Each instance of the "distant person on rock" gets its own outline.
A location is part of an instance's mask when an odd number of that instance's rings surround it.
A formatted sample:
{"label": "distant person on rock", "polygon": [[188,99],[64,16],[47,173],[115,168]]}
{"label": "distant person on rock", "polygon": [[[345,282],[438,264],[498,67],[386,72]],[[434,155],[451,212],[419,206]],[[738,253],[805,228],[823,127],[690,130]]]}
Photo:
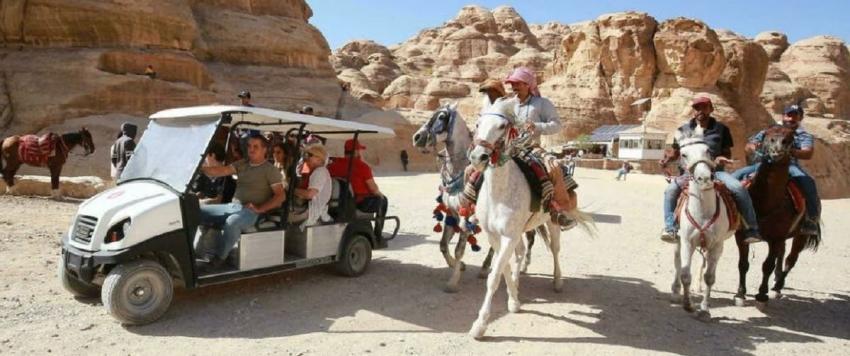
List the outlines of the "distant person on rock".
{"label": "distant person on rock", "polygon": [[152,65],[147,65],[147,66],[144,72],[144,75],[148,76],[151,79],[156,79],[157,75],[157,74]]}
{"label": "distant person on rock", "polygon": [[137,132],[137,126],[127,122],[126,122],[121,125],[120,132],[117,139],[110,149],[111,155],[111,177],[116,180],[120,178],[120,176],[127,164],[136,146],[135,139]]}
{"label": "distant person on rock", "polygon": [[302,107],[302,108],[299,112],[300,114],[309,115],[314,115],[314,110],[312,106],[306,105]]}
{"label": "distant person on rock", "polygon": [[253,107],[252,100],[251,92],[247,90],[243,90],[236,96],[240,99],[240,103],[242,106]]}

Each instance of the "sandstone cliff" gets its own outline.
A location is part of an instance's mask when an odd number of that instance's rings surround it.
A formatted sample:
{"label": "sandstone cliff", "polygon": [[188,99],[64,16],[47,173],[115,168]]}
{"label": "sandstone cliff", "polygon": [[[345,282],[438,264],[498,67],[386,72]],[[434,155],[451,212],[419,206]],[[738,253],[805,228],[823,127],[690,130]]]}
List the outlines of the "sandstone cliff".
{"label": "sandstone cliff", "polygon": [[[850,117],[850,58],[846,44],[835,38],[822,36],[790,44],[784,34],[774,31],[759,34],[755,39],[749,39],[730,31],[715,30],[697,19],[675,18],[660,23],[647,13],[631,12],[601,15],[594,20],[568,25],[553,23],[542,25],[527,24],[514,9],[505,6],[490,10],[475,5],[461,8],[456,17],[435,28],[426,29],[401,44],[388,48],[369,41],[348,44],[335,53],[332,60],[341,80],[348,82],[372,102],[390,108],[433,110],[443,102],[456,102],[465,119],[470,120],[477,114],[480,96],[476,89],[486,78],[503,78],[514,66],[525,65],[537,71],[543,95],[551,99],[558,109],[564,128],[562,135],[545,138],[544,144],[557,145],[606,124],[640,123],[644,112],[630,104],[643,97],[652,97],[651,109],[646,116],[647,125],[671,132],[691,115],[689,101],[697,93],[707,93],[716,104],[715,116],[732,128],[735,143],[734,158],[744,161],[743,146],[750,134],[780,119],[784,106],[799,102],[804,105],[810,118],[804,125],[823,126],[817,118],[836,119],[827,123],[834,126]],[[847,165],[847,144],[835,130],[814,130],[819,139],[818,154],[810,165],[823,186],[823,196],[847,196],[848,179],[826,173]],[[366,62],[363,58],[373,53],[391,59],[399,68],[376,80],[368,78],[362,70]],[[386,60],[381,66],[395,69]],[[390,85],[382,85],[392,77]]]}
{"label": "sandstone cliff", "polygon": [[[133,121],[145,128],[145,117],[156,111],[172,107],[218,103],[238,103],[235,94],[242,89],[251,89],[256,105],[294,111],[304,105],[312,105],[320,115],[352,118],[374,110],[343,91],[328,60],[330,49],[321,33],[308,22],[313,10],[302,0],[133,0],[3,0],[0,7],[0,136],[45,131],[67,132],[86,125],[93,131],[98,149],[93,157],[82,158],[73,155],[63,175],[108,175],[108,149],[122,121]],[[143,75],[146,65],[152,65],[157,74],[156,80]],[[24,169],[22,173],[44,174],[43,169]]]}

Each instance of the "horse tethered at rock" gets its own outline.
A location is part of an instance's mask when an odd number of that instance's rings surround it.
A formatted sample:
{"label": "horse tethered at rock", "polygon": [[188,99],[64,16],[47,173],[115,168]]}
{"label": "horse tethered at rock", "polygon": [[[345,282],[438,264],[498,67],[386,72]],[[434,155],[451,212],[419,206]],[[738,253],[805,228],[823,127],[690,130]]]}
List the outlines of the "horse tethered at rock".
{"label": "horse tethered at rock", "polygon": [[11,136],[0,141],[0,171],[6,184],[7,193],[13,193],[15,184],[14,177],[19,168],[24,164],[39,167],[48,167],[51,177],[51,186],[53,198],[60,198],[59,179],[62,169],[71,151],[78,146],[82,147],[86,156],[94,153],[95,149],[91,133],[83,126],[79,131],[67,133],[60,135],[51,132],[40,136],[33,135]]}
{"label": "horse tethered at rock", "polygon": [[[335,264],[340,273],[347,276],[360,276],[370,264],[372,250],[384,248],[399,232],[399,219],[392,215],[383,219],[397,222],[392,234],[376,236],[373,224],[380,218],[376,215],[357,211],[348,181],[334,179],[329,211],[332,221],[320,221],[309,225],[289,219],[296,208],[293,199],[297,185],[291,182],[285,193],[287,198],[279,208],[260,214],[255,224],[243,232],[222,269],[203,270],[195,265],[196,255],[192,243],[198,236],[201,215],[198,197],[189,190],[192,182],[199,176],[202,160],[214,141],[232,142],[215,133],[225,131],[232,138],[239,129],[262,130],[294,137],[298,148],[304,136],[319,135],[328,139],[377,139],[394,137],[394,131],[384,127],[253,107],[231,106],[202,106],[167,110],[152,115],[149,125],[122,174],[116,187],[105,191],[81,204],[68,233],[63,239],[59,277],[64,287],[74,295],[92,297],[99,295],[111,315],[125,324],[143,324],[155,321],[167,311],[172,297],[174,284],[192,288],[319,265]],[[285,166],[288,177],[295,177],[297,159]]]}

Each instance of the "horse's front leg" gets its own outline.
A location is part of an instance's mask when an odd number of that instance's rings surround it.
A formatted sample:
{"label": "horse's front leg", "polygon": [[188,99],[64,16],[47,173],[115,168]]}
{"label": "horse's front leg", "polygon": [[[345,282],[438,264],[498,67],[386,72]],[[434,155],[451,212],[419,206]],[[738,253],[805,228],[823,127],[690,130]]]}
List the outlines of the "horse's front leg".
{"label": "horse's front leg", "polygon": [[57,164],[50,167],[51,179],[51,198],[57,200],[61,199],[62,197],[60,189],[60,177],[62,166],[61,164]]}
{"label": "horse's front leg", "polygon": [[469,331],[469,335],[476,339],[480,339],[486,331],[489,319],[493,295],[497,290],[502,277],[505,270],[510,261],[515,246],[514,244],[520,240],[511,241],[510,236],[498,237],[491,235],[489,239],[494,250],[496,250],[495,259],[495,264],[487,278],[487,290],[485,293],[485,297],[476,320]]}
{"label": "horse's front leg", "polygon": [[679,239],[679,254],[681,263],[681,267],[679,270],[679,278],[682,288],[682,306],[685,311],[690,312],[694,311],[690,298],[690,286],[692,278],[691,271],[692,255],[695,248],[691,243],[690,238],[694,232],[692,228],[687,227],[683,229]]}
{"label": "horse's front leg", "polygon": [[520,305],[518,294],[518,289],[520,273],[519,266],[523,259],[525,250],[525,245],[520,236],[515,248],[516,258],[509,259],[509,261],[502,274],[505,281],[508,295],[508,311],[511,313],[515,313],[519,311]]}
{"label": "horse's front leg", "polygon": [[677,244],[674,250],[674,279],[671,286],[671,302],[676,303],[681,302],[681,282],[680,278],[681,268],[681,244]]}
{"label": "horse's front leg", "polygon": [[451,240],[455,233],[453,229],[447,226],[444,227],[439,245],[440,250],[449,267],[454,268],[456,262],[454,257],[450,254],[449,249],[449,245]]}
{"label": "horse's front leg", "polygon": [[736,232],[735,239],[739,254],[738,266],[739,274],[739,285],[737,293],[734,297],[735,306],[744,306],[746,298],[746,277],[749,267],[748,254],[749,256],[749,244],[743,242],[744,240],[744,233],[740,230]]}
{"label": "horse's front leg", "polygon": [[455,264],[452,269],[452,275],[446,286],[445,291],[449,293],[454,293],[459,291],[459,282],[464,268],[463,257],[466,249],[467,237],[468,233],[461,232],[455,249]]}
{"label": "horse's front leg", "polygon": [[769,298],[767,294],[768,292],[768,280],[775,267],[777,250],[776,244],[772,242],[768,242],[769,252],[762,266],[762,281],[759,288],[759,293],[755,297],[756,300],[762,307],[768,302]]}
{"label": "horse's front leg", "polygon": [[705,272],[704,273],[704,281],[706,286],[706,290],[697,317],[702,320],[707,321],[711,318],[709,307],[711,292],[716,276],[716,270],[717,264],[723,251],[723,243],[721,242],[708,251],[705,257],[707,259]]}
{"label": "horse's front leg", "polygon": [[774,271],[774,286],[771,290],[770,295],[770,299],[777,300],[781,298],[781,290],[784,285],[783,264],[785,257],[785,240],[776,243],[776,259]]}

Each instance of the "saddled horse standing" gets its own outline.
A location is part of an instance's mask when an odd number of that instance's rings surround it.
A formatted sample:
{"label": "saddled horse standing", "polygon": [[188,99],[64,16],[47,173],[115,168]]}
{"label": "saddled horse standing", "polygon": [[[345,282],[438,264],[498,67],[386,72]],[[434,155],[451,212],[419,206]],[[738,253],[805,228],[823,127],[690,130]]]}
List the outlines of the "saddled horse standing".
{"label": "saddled horse standing", "polygon": [[[465,122],[453,105],[446,105],[435,111],[427,122],[413,134],[413,146],[426,153],[433,151],[439,161],[441,180],[440,195],[447,209],[447,214],[457,221],[461,220],[460,209],[463,205],[464,173],[469,164],[467,156],[467,151],[472,142],[472,136]],[[456,292],[464,265],[462,261],[470,232],[464,229],[457,230],[447,226],[443,228],[440,249],[448,265],[453,271],[445,289],[449,292]],[[531,247],[534,243],[535,234],[533,230],[526,234],[528,245],[526,256],[521,267],[524,271],[530,262],[531,256]],[[490,266],[494,251],[491,247],[479,273],[479,278],[485,278]],[[453,257],[449,251],[449,244],[455,235],[459,236]],[[540,233],[546,238],[548,233],[541,226]],[[437,151],[438,144],[444,144],[444,149]]]}
{"label": "saddled horse standing", "polygon": [[59,177],[69,154],[76,146],[83,146],[86,155],[93,153],[95,149],[91,133],[83,126],[79,131],[56,135],[51,133],[41,138],[34,135],[16,136],[7,137],[0,142],[0,170],[7,187],[7,193],[14,193],[14,177],[19,168],[24,164],[40,167],[46,166],[50,170],[52,194],[54,198],[59,198],[61,194],[59,190]]}
{"label": "saddled horse standing", "polygon": [[[553,255],[554,267],[553,286],[556,291],[560,291],[563,286],[559,261],[560,239],[560,227],[553,222],[541,203],[536,211],[531,211],[532,201],[532,188],[519,166],[509,155],[512,149],[513,137],[516,132],[514,107],[516,102],[511,99],[495,102],[490,113],[481,114],[474,139],[474,147],[469,154],[471,162],[477,169],[484,171],[484,181],[478,196],[476,215],[482,230],[495,250],[494,264],[487,280],[487,290],[477,319],[469,330],[469,335],[477,339],[483,337],[489,321],[492,298],[504,278],[508,293],[508,310],[513,313],[519,311],[520,304],[518,294],[519,273],[518,262],[520,258],[522,233],[546,224],[550,233],[549,246]],[[576,210],[570,212],[579,225],[591,232],[593,224],[588,215]],[[511,258],[515,252],[517,258]]]}
{"label": "saddled horse standing", "polygon": [[724,241],[731,237],[737,228],[730,218],[729,212],[736,212],[732,206],[731,197],[724,199],[716,187],[713,174],[715,164],[710,155],[708,145],[701,136],[698,125],[695,137],[685,138],[679,142],[682,164],[689,174],[678,178],[684,183],[687,178],[686,200],[682,204],[679,215],[680,227],[680,235],[674,255],[675,277],[671,288],[673,299],[678,299],[681,290],[682,307],[688,312],[694,311],[690,301],[691,265],[694,251],[699,247],[704,251],[705,271],[703,277],[707,287],[697,317],[710,318],[709,302],[718,262],[722,254]]}
{"label": "saddled horse standing", "polygon": [[[800,194],[789,187],[789,167],[791,160],[790,152],[794,142],[794,130],[778,125],[767,129],[762,143],[763,159],[748,189],[759,221],[762,237],[768,244],[769,251],[762,266],[763,277],[758,294],[754,297],[758,303],[768,302],[768,280],[771,273],[775,273],[775,283],[772,289],[770,299],[778,299],[788,274],[795,264],[801,251],[806,248],[816,250],[821,240],[820,234],[812,235],[802,235],[799,230],[801,221],[805,213],[805,205]],[[746,275],[749,268],[748,256],[749,252],[749,245],[742,242],[744,237],[739,234],[736,237],[739,253],[739,288],[735,298],[736,305],[743,306],[746,296]],[[793,237],[793,245],[786,260],[785,256],[785,240]],[[795,204],[794,195],[796,195],[797,204]]]}

